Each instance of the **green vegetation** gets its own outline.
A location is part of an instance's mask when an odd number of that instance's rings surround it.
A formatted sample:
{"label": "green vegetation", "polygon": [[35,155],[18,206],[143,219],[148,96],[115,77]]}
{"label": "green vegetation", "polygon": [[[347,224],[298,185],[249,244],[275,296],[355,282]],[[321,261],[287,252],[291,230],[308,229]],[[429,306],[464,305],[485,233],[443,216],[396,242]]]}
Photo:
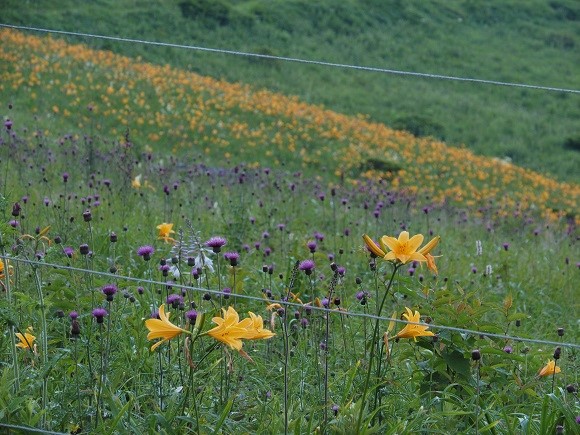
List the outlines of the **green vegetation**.
{"label": "green vegetation", "polygon": [[[568,88],[580,89],[578,49],[580,45],[578,26],[580,7],[575,0],[465,2],[460,0],[440,1],[399,1],[365,0],[335,1],[275,0],[230,1],[186,0],[141,2],[104,0],[83,2],[69,0],[46,2],[38,9],[32,1],[0,0],[0,22],[92,33],[350,64]],[[562,180],[577,182],[580,157],[576,145],[580,112],[577,95],[563,93],[416,78],[187,50],[163,48],[102,40],[70,38],[74,40],[162,64],[166,63],[230,81],[238,81],[300,97],[304,101],[323,105],[334,110],[350,114],[367,114],[374,120],[421,135],[431,135],[453,144],[463,144],[479,154],[510,159],[516,164],[550,174]]]}

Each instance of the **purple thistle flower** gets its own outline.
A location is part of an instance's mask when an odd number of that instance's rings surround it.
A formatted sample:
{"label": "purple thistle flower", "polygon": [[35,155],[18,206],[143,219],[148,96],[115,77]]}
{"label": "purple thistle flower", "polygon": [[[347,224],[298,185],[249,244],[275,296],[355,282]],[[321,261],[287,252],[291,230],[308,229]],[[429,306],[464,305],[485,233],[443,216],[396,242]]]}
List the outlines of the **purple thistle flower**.
{"label": "purple thistle flower", "polygon": [[159,266],[159,271],[161,271],[162,275],[165,277],[167,277],[171,268],[172,267],[167,264],[162,264],[164,265]]}
{"label": "purple thistle flower", "polygon": [[103,294],[106,296],[106,300],[110,302],[113,301],[113,297],[114,295],[117,291],[117,286],[114,284],[108,284],[104,286],[103,285],[102,290]]}
{"label": "purple thistle flower", "polygon": [[167,304],[173,306],[171,307],[175,309],[178,308],[181,303],[183,303],[183,298],[181,295],[177,294],[172,294],[168,295],[166,300]]}
{"label": "purple thistle flower", "polygon": [[89,248],[90,247],[86,244],[81,244],[79,247],[79,251],[81,254],[82,255],[88,255],[90,251]]}
{"label": "purple thistle flower", "polygon": [[321,242],[323,241],[325,236],[321,233],[317,231],[317,232],[314,233],[314,237],[317,241]]}
{"label": "purple thistle flower", "polygon": [[19,225],[19,221],[15,220],[11,220],[10,219],[9,224],[12,228],[17,228]]}
{"label": "purple thistle flower", "polygon": [[224,259],[228,260],[229,261],[231,266],[237,266],[240,255],[236,252],[227,252],[225,253],[224,254]]}
{"label": "purple thistle flower", "polygon": [[508,251],[509,247],[509,243],[506,242],[505,244],[504,242],[502,246],[505,251]]}
{"label": "purple thistle flower", "polygon": [[152,255],[155,251],[153,247],[149,245],[144,245],[146,246],[142,246],[137,249],[137,255],[142,257],[146,261],[150,260],[150,259]]}
{"label": "purple thistle flower", "polygon": [[106,310],[103,308],[95,308],[92,312],[92,314],[95,318],[98,324],[99,323],[103,323],[103,321],[104,317],[108,314]]}
{"label": "purple thistle flower", "polygon": [[312,273],[315,268],[315,264],[313,260],[309,259],[302,261],[299,265],[299,269],[303,271],[308,275],[312,274]]}
{"label": "purple thistle flower", "polygon": [[186,319],[190,322],[188,323],[194,324],[196,321],[198,314],[196,310],[194,309],[187,311],[185,314]]}
{"label": "purple thistle flower", "polygon": [[264,231],[262,235],[262,236],[264,239],[268,239],[270,236],[269,232],[268,231]]}
{"label": "purple thistle flower", "polygon": [[205,245],[213,250],[214,253],[218,253],[220,252],[222,247],[226,245],[227,241],[225,238],[217,236],[213,237],[211,237],[207,242],[206,240]]}
{"label": "purple thistle flower", "polygon": [[316,241],[308,241],[307,244],[307,246],[311,253],[312,253],[316,252],[317,246],[317,245]]}
{"label": "purple thistle flower", "polygon": [[333,411],[334,416],[337,416],[338,413],[340,408],[339,407],[337,404],[335,404],[331,407],[332,413]]}
{"label": "purple thistle flower", "polygon": [[71,247],[64,247],[63,250],[64,254],[69,258],[72,258],[74,251],[75,250]]}
{"label": "purple thistle flower", "polygon": [[20,215],[21,211],[21,207],[19,203],[17,202],[13,204],[12,211],[12,216],[16,217]]}
{"label": "purple thistle flower", "polygon": [[71,311],[69,314],[70,319],[72,320],[76,320],[79,316],[78,312],[74,311]]}
{"label": "purple thistle flower", "polygon": [[222,291],[224,299],[228,299],[232,291],[231,288],[224,288]]}
{"label": "purple thistle flower", "polygon": [[513,348],[511,346],[507,345],[503,348],[504,353],[511,354],[513,352]]}

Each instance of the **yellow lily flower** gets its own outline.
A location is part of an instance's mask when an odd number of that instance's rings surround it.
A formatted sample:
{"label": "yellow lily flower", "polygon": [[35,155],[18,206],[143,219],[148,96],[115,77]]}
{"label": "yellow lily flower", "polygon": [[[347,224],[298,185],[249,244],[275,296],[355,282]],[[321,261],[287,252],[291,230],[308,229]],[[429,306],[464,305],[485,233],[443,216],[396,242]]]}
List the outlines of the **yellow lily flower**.
{"label": "yellow lily flower", "polygon": [[30,328],[29,326],[24,334],[20,333],[16,333],[15,335],[19,340],[20,342],[16,344],[16,347],[33,350],[33,344],[36,339],[36,338],[33,334],[32,336],[33,329],[30,325]]}
{"label": "yellow lily flower", "polygon": [[249,317],[240,321],[238,313],[231,306],[226,310],[222,308],[223,317],[215,317],[211,320],[218,325],[207,332],[208,335],[240,352],[243,344],[242,340],[268,339],[276,335],[263,327],[263,318],[249,311]]}
{"label": "yellow lily flower", "polygon": [[425,255],[417,251],[417,250],[423,241],[424,237],[420,234],[415,235],[409,239],[409,233],[406,231],[402,231],[399,236],[398,239],[390,236],[383,236],[380,240],[381,246],[387,246],[391,251],[386,254],[383,258],[388,261],[398,261],[403,264],[405,264],[411,261],[426,261]]}
{"label": "yellow lily flower", "polygon": [[174,239],[170,237],[170,234],[175,233],[175,232],[172,228],[174,224],[170,223],[162,223],[156,227],[158,230],[158,238],[163,240],[166,242],[170,241],[174,241]]}
{"label": "yellow lily flower", "polygon": [[212,321],[218,325],[207,332],[208,335],[238,351],[241,350],[243,344],[242,339],[247,338],[250,334],[249,329],[252,323],[251,319],[244,319],[245,323],[239,322],[239,315],[231,305],[227,310],[222,307],[223,317],[213,317]]}
{"label": "yellow lily flower", "polygon": [[[434,336],[434,333],[430,331],[427,331],[428,327],[427,325],[408,324],[394,337],[395,339],[402,338],[413,338],[416,342],[416,337],[427,336]],[[403,314],[403,315],[409,322],[418,323],[420,322],[420,314],[418,311],[412,312],[412,310],[405,306],[407,313]]]}
{"label": "yellow lily flower", "polygon": [[[6,266],[3,260],[1,258],[0,261],[0,279],[2,279],[6,277]],[[10,265],[9,264],[7,260],[6,264],[8,265],[7,267],[8,271],[8,275],[12,275],[13,271],[13,267]]]}
{"label": "yellow lily flower", "polygon": [[555,360],[551,360],[538,372],[538,376],[542,377],[560,373],[561,371],[560,367],[556,366],[555,364]]}
{"label": "yellow lily flower", "polygon": [[136,189],[140,188],[141,186],[141,181],[142,175],[140,174],[136,176],[135,177],[131,182],[132,187]]}
{"label": "yellow lily flower", "polygon": [[159,319],[149,319],[145,321],[145,325],[150,331],[147,336],[148,340],[159,338],[163,338],[164,339],[156,343],[151,347],[151,351],[153,351],[164,342],[176,337],[182,333],[189,333],[188,331],[177,326],[170,322],[169,319],[170,313],[165,313],[164,303],[159,308]]}
{"label": "yellow lily flower", "polygon": [[276,335],[271,330],[264,329],[262,317],[251,312],[248,313],[252,322],[251,327],[251,333],[253,333],[253,336],[247,338],[252,340],[263,339],[268,339]]}

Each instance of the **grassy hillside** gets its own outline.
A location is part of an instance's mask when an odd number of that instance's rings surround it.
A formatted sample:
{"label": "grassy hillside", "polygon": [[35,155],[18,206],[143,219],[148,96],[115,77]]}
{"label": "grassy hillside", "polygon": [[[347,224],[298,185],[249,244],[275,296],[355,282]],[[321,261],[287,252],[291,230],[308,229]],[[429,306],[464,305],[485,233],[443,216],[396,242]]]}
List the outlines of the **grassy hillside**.
{"label": "grassy hillside", "polygon": [[348,116],[290,97],[67,42],[0,29],[0,341],[0,432],[95,433],[489,433],[574,433],[580,408],[576,398],[580,373],[577,283],[580,272],[578,184],[564,183],[510,163],[392,129],[365,116]]}
{"label": "grassy hillside", "polygon": [[220,81],[175,69],[143,63],[105,51],[95,51],[81,45],[69,45],[61,40],[27,36],[18,32],[2,30],[0,34],[3,41],[0,51],[2,62],[0,91],[3,99],[13,105],[5,116],[14,122],[14,126],[35,124],[39,134],[78,134],[89,129],[90,135],[86,145],[97,149],[109,138],[132,141],[136,151],[153,150],[175,153],[177,157],[193,154],[208,164],[221,165],[226,162],[301,171],[328,183],[364,183],[365,179],[386,181],[392,189],[422,195],[431,204],[450,204],[475,210],[483,216],[502,217],[516,213],[529,213],[553,220],[578,217],[579,185],[562,183],[504,161],[476,156],[469,150],[449,147],[433,139],[421,139],[360,117],[350,117],[267,91],[253,92],[249,87]]}
{"label": "grassy hillside", "polygon": [[[33,1],[0,0],[0,22],[196,45],[335,62],[580,89],[578,49],[580,45],[578,26],[580,7],[574,0],[497,1],[478,3],[459,1],[319,1],[288,0],[218,1],[196,0],[143,2],[103,0],[94,2],[43,2],[42,8],[32,7]],[[283,62],[97,40],[90,40],[91,47],[108,49],[156,63],[184,67],[199,73],[298,96],[304,101],[323,105],[333,110],[349,114],[368,114],[371,120],[424,135],[432,135],[453,144],[464,144],[479,154],[510,158],[515,164],[550,173],[562,180],[578,181],[577,169],[580,165],[578,146],[579,95],[405,77]]]}

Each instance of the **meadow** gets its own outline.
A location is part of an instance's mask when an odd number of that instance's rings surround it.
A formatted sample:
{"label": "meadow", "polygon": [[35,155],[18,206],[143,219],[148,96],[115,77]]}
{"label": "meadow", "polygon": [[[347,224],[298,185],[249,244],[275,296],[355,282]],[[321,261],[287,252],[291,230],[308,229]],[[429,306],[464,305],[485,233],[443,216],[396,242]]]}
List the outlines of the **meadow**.
{"label": "meadow", "polygon": [[0,317],[4,332],[0,337],[0,427],[12,432],[133,433],[577,433],[580,426],[578,300],[578,184],[561,182],[501,160],[476,156],[471,151],[388,128],[363,116],[350,117],[288,97],[47,38],[1,30],[0,85],[3,121],[1,138]]}
{"label": "meadow", "polygon": [[[460,0],[319,0],[314,3],[306,0],[183,0],[136,2],[132,0],[100,0],[87,3],[70,0],[45,0],[39,9],[29,0],[0,0],[0,23],[178,44],[398,70],[540,85],[576,90],[580,89],[579,62],[576,53],[580,44],[578,31],[579,3],[574,0],[492,0],[474,4]],[[270,59],[129,43],[106,39],[69,36],[69,42],[90,44],[92,48],[108,50],[162,66],[168,65],[221,80],[270,89],[337,112],[352,115],[363,114],[373,121],[423,137],[432,136],[453,145],[466,147],[480,155],[510,159],[516,165],[546,173],[560,181],[579,183],[578,168],[580,164],[577,93],[540,91],[530,88],[495,86],[318,66]]]}

